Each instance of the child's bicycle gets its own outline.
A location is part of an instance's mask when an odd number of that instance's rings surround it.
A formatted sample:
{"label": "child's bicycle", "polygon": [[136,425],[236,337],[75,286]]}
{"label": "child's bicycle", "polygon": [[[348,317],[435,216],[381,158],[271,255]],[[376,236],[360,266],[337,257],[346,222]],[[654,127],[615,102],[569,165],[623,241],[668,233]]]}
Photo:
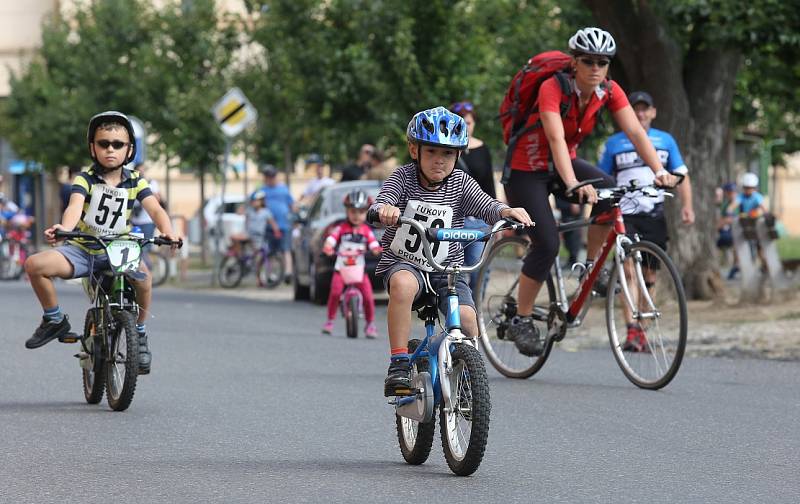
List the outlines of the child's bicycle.
{"label": "child's bicycle", "polygon": [[12,229],[4,234],[0,234],[0,280],[18,280],[22,275],[24,271],[24,262],[29,254],[28,247],[27,231],[23,230]]}
{"label": "child's bicycle", "polygon": [[347,246],[342,245],[337,252],[337,261],[335,267],[342,277],[345,288],[340,296],[339,303],[342,315],[346,324],[346,333],[348,338],[358,338],[358,322],[363,314],[363,296],[358,287],[364,280],[365,270],[364,255],[367,247],[363,244],[352,244]]}
{"label": "child's bicycle", "polygon": [[[474,266],[442,265],[436,262],[432,254],[430,242],[449,241],[470,242],[487,240],[497,232],[508,229],[521,229],[523,224],[501,219],[491,230],[425,228],[416,220],[400,217],[397,225],[408,225],[418,234],[424,255],[434,270],[448,274],[448,312],[444,329],[437,334],[436,326],[439,319],[436,295],[428,291],[417,309],[420,318],[425,321],[426,335],[423,340],[411,339],[408,346],[411,366],[412,395],[396,397],[389,402],[396,407],[396,428],[402,456],[410,464],[422,464],[427,460],[432,446],[435,428],[434,415],[436,407],[440,410],[440,432],[444,454],[448,465],[455,474],[465,476],[473,473],[481,463],[487,442],[491,409],[489,385],[485,367],[473,337],[468,337],[461,332],[459,301],[455,286],[459,275],[478,269],[486,258],[490,247],[486,247],[479,261]],[[370,223],[378,223],[377,213],[369,212],[367,219]]]}
{"label": "child's bicycle", "polygon": [[[535,303],[533,319],[546,327],[543,352],[537,356],[522,355],[506,331],[517,313],[517,290],[523,258],[531,242],[520,236],[510,236],[497,241],[491,248],[488,259],[481,270],[475,296],[482,344],[488,359],[499,372],[510,378],[528,378],[537,372],[546,362],[554,343],[563,340],[568,329],[580,326],[593,298],[606,295],[606,325],[612,351],[623,373],[633,384],[646,389],[659,389],[668,384],[678,372],[685,350],[687,334],[687,307],[682,282],[676,267],[664,251],[656,244],[626,237],[619,203],[626,193],[636,192],[655,198],[659,194],[654,186],[640,186],[632,183],[628,186],[598,189],[598,199],[612,201],[612,209],[589,219],[560,224],[559,233],[595,224],[608,224],[612,226],[595,265],[567,287],[558,257]],[[613,250],[614,254],[608,285],[604,288],[595,285],[604,264]],[[630,341],[627,321],[634,320],[635,341]],[[574,188],[597,182],[599,180],[586,180]]]}
{"label": "child's bicycle", "polygon": [[81,349],[75,356],[79,359],[82,370],[84,395],[88,404],[99,404],[105,390],[109,406],[116,411],[123,411],[129,407],[134,395],[138,373],[139,350],[138,335],[135,325],[139,310],[135,290],[129,279],[141,278],[142,274],[138,271],[142,246],[149,244],[182,246],[182,241],[174,242],[159,237],[147,239],[133,235],[108,235],[100,237],[80,232],[68,232],[57,230],[55,236],[58,240],[79,238],[92,241],[104,247],[108,257],[110,270],[93,272],[90,277],[83,279],[84,290],[93,306],[86,313],[83,334],[68,333],[58,339],[64,343],[81,342]]}
{"label": "child's bicycle", "polygon": [[255,272],[258,286],[272,289],[280,285],[284,278],[285,268],[283,254],[274,252],[270,248],[267,240],[263,240],[263,245],[255,250],[252,246],[252,240],[239,240],[238,254],[236,244],[231,244],[221,262],[218,275],[218,279],[221,286],[227,288],[235,288],[240,284],[243,278],[251,272]]}

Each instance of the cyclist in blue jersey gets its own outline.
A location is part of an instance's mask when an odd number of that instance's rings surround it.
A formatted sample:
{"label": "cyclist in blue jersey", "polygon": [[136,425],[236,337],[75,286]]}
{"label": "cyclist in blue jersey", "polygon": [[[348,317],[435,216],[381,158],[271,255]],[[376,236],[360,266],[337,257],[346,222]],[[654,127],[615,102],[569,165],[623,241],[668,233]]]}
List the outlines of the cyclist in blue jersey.
{"label": "cyclist in blue jersey", "polygon": [[[695,219],[692,202],[692,194],[688,171],[675,140],[669,133],[650,127],[657,114],[652,97],[647,92],[637,91],[629,94],[628,99],[638,119],[656,150],[659,159],[667,171],[673,174],[684,175],[684,180],[677,188],[682,204],[681,214],[682,222],[687,225],[693,224]],[[668,238],[667,227],[663,209],[663,191],[659,191],[658,198],[653,198],[639,192],[626,195],[620,202],[627,234],[632,237],[637,234],[640,239],[654,242],[666,251]],[[626,185],[635,179],[640,186],[655,183],[654,171],[639,157],[633,144],[623,132],[618,132],[610,137],[605,143],[598,167],[615,178],[618,185]],[[628,338],[623,348],[632,352],[645,348],[644,334],[641,329],[628,313]],[[655,282],[656,271],[648,269],[645,273],[647,283]]]}

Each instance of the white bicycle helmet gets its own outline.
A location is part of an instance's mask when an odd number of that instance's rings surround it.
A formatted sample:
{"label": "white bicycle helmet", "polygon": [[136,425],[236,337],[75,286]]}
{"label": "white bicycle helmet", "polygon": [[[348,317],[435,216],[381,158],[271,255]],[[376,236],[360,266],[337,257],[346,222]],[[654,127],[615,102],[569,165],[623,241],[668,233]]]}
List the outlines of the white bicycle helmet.
{"label": "white bicycle helmet", "polygon": [[757,175],[751,172],[747,172],[742,176],[741,185],[745,188],[757,188],[759,184],[759,179]]}
{"label": "white bicycle helmet", "polygon": [[583,54],[613,57],[616,52],[616,44],[614,39],[610,33],[599,28],[593,27],[587,27],[577,31],[569,40],[569,49],[572,54]]}

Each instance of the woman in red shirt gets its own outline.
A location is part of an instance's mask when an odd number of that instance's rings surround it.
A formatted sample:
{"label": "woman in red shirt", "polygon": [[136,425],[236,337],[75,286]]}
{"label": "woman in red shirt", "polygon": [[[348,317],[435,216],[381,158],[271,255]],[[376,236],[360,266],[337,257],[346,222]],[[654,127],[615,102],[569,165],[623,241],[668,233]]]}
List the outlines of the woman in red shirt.
{"label": "woman in red shirt", "polygon": [[[508,330],[509,339],[513,340],[521,353],[530,356],[540,355],[544,348],[544,342],[531,318],[534,302],[559,250],[559,237],[548,197],[551,192],[563,194],[583,180],[602,178],[601,187],[614,187],[614,179],[586,161],[577,157],[577,147],[595,126],[597,113],[602,106],[608,107],[616,123],[632,141],[642,159],[655,172],[657,183],[666,184],[673,179],[663,167],[645,131],[638,121],[621,87],[607,76],[610,60],[616,53],[616,43],[610,33],[597,28],[583,28],[569,39],[570,52],[573,56],[569,81],[571,94],[563,98],[562,86],[554,75],[540,85],[538,96],[538,119],[541,125],[520,138],[512,154],[510,179],[505,188],[509,204],[525,208],[537,224],[528,230],[533,246],[523,263],[519,286],[517,315]],[[607,225],[592,225],[588,231],[587,264],[595,258],[608,232]],[[573,202],[597,203],[597,194],[592,184],[576,189]],[[561,115],[562,98],[571,101],[565,117]],[[593,207],[592,214],[607,210],[608,206],[601,203]]]}

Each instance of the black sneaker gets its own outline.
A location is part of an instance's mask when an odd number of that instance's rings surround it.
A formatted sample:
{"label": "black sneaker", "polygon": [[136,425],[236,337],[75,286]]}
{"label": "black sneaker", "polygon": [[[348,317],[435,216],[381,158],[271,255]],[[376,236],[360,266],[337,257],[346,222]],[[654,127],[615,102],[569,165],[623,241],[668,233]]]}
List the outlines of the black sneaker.
{"label": "black sneaker", "polygon": [[540,356],[544,351],[544,341],[540,336],[538,328],[535,326],[531,317],[514,317],[506,331],[507,338],[515,343],[516,347],[521,354],[531,357],[536,356]]}
{"label": "black sneaker", "polygon": [[52,340],[69,333],[71,327],[68,320],[68,316],[64,315],[63,319],[59,323],[50,322],[43,318],[41,324],[35,331],[31,338],[28,339],[25,344],[26,348],[31,349],[39,348]]}
{"label": "black sneaker", "polygon": [[385,380],[384,395],[387,397],[412,395],[410,375],[410,362],[408,358],[393,359],[389,366],[387,376]]}
{"label": "black sneaker", "polygon": [[147,338],[146,333],[142,332],[138,333],[139,353],[139,360],[138,375],[144,375],[149,374],[151,365],[152,357]]}

